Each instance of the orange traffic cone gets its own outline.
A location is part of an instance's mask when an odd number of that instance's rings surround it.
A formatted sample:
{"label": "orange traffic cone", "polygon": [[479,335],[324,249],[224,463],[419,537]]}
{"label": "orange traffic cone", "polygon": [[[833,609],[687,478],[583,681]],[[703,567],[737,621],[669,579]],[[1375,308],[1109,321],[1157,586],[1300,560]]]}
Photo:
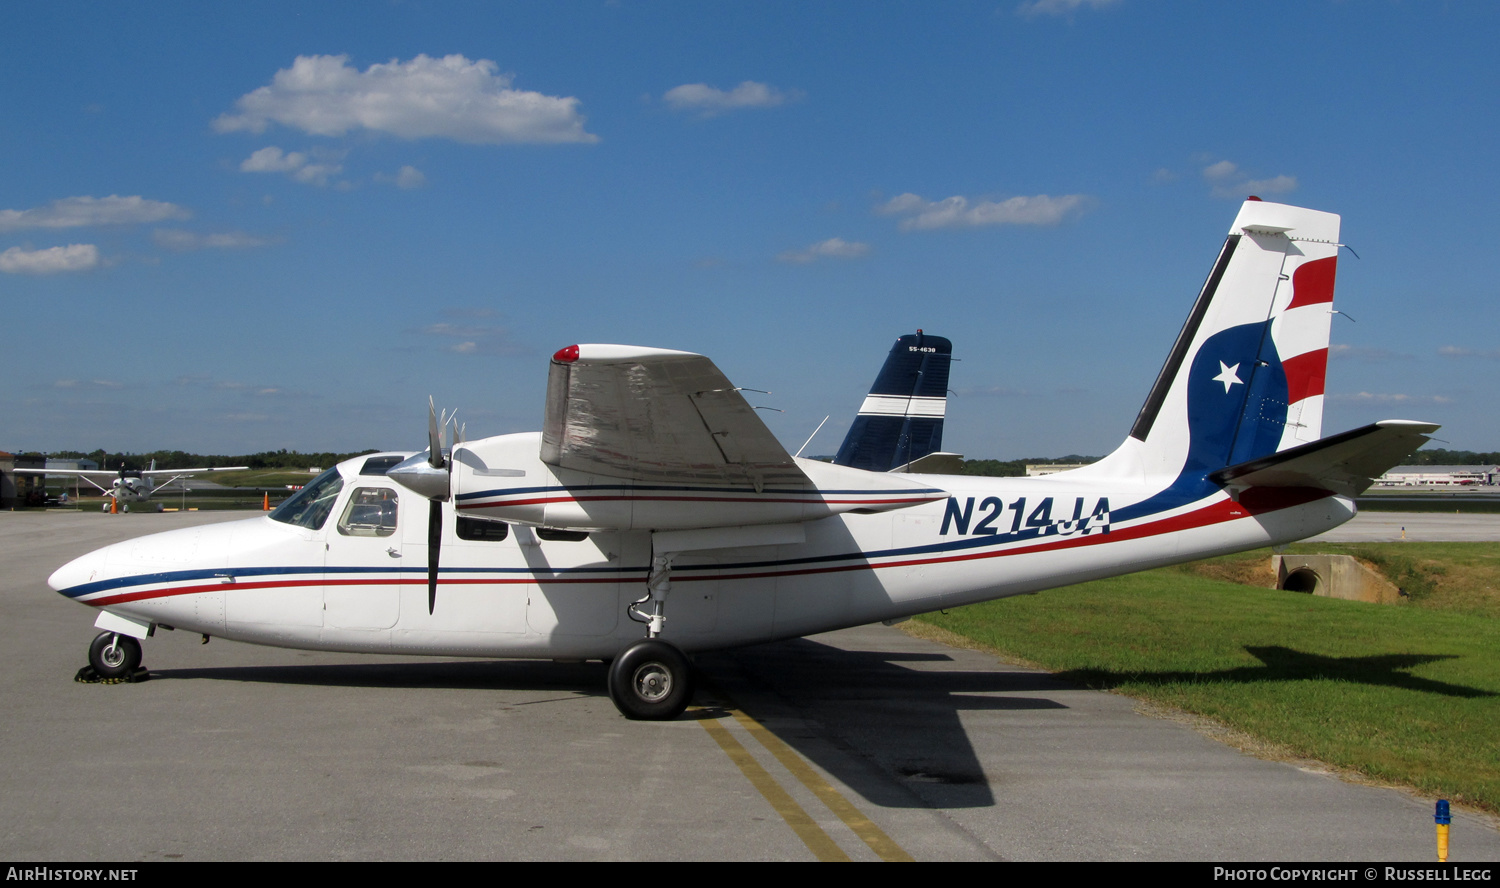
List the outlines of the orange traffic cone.
{"label": "orange traffic cone", "polygon": [[111,496],[110,514],[118,514],[118,506],[117,499]]}
{"label": "orange traffic cone", "polygon": [[269,500],[269,495],[267,491],[263,495],[263,511],[270,511]]}

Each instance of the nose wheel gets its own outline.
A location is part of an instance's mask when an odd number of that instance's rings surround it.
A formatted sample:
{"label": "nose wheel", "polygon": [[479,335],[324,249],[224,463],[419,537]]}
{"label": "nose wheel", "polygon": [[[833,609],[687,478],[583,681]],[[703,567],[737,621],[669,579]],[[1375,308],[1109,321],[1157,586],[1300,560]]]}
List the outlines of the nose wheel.
{"label": "nose wheel", "polygon": [[634,644],[614,660],[610,667],[608,681],[610,696],[620,712],[628,718],[639,720],[669,720],[681,714],[692,698],[693,679],[691,666],[685,655],[672,645],[658,639],[647,639]]}
{"label": "nose wheel", "polygon": [[100,679],[114,679],[125,678],[133,674],[140,665],[142,657],[142,649],[138,640],[133,637],[112,632],[101,632],[92,642],[89,649],[89,663]]}

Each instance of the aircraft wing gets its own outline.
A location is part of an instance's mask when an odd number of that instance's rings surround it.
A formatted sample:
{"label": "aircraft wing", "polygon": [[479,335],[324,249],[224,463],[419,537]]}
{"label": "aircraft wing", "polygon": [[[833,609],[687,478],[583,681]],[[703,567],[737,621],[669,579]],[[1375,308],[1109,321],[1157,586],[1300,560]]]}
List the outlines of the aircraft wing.
{"label": "aircraft wing", "polygon": [[[120,470],[93,469],[52,468],[19,468],[14,470],[18,474],[76,477],[94,480],[112,480],[120,477]],[[145,475],[161,475],[182,476],[212,472],[221,472],[247,470],[246,465],[236,467],[227,467],[142,470]]]}
{"label": "aircraft wing", "polygon": [[708,358],[694,353],[619,345],[577,345],[557,352],[551,363],[540,458],[549,465],[602,475],[651,482],[688,482],[751,487],[758,491],[767,486],[815,487],[734,386]]}
{"label": "aircraft wing", "polygon": [[112,480],[119,477],[119,470],[101,470],[50,468],[18,468],[13,471],[18,474],[55,476],[62,477],[76,477],[88,480]]}
{"label": "aircraft wing", "polygon": [[1219,470],[1207,476],[1214,482],[1231,488],[1246,489],[1253,487],[1309,487],[1328,490],[1341,495],[1354,496],[1364,492],[1376,479],[1401,462],[1428,440],[1427,435],[1439,428],[1437,424],[1400,420],[1386,420]]}

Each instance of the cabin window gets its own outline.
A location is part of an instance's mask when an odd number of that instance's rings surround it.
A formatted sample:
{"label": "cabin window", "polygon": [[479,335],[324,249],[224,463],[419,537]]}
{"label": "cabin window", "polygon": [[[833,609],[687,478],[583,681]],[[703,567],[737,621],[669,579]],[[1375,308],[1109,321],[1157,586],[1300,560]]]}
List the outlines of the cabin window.
{"label": "cabin window", "polygon": [[459,538],[466,540],[487,541],[502,541],[507,539],[509,525],[500,521],[486,520],[463,516],[458,516],[456,523],[456,532]]}
{"label": "cabin window", "polygon": [[267,516],[274,520],[315,530],[321,529],[332,509],[338,494],[343,485],[342,477],[336,468],[330,468],[286,500]]}
{"label": "cabin window", "polygon": [[352,494],[337,526],[339,533],[348,536],[387,537],[395,532],[397,520],[397,495],[394,489],[377,487],[358,487]]}
{"label": "cabin window", "polygon": [[540,527],[535,529],[536,536],[543,540],[558,541],[581,541],[588,538],[589,532]]}

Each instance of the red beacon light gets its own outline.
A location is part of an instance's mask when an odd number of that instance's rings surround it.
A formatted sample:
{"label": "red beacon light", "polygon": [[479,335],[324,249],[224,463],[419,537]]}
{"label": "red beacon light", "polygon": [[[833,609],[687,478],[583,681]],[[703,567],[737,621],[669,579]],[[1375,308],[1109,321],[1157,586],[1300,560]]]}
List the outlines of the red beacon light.
{"label": "red beacon light", "polygon": [[575,344],[556,351],[552,357],[553,362],[564,363],[572,363],[577,361],[579,357],[579,346]]}

